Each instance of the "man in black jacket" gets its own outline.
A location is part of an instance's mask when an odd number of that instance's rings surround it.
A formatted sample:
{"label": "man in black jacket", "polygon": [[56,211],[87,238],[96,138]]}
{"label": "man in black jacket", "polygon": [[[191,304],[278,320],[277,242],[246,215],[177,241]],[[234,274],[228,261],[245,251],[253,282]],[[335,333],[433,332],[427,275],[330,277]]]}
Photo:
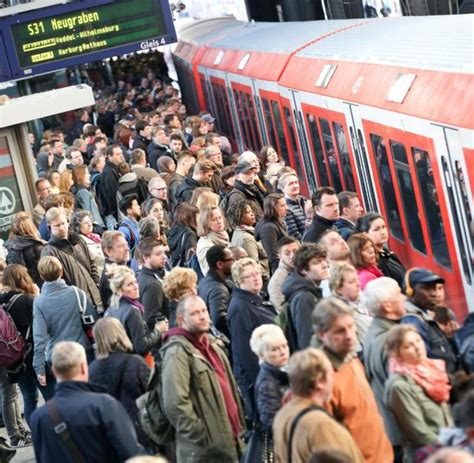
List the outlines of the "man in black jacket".
{"label": "man in black jacket", "polygon": [[163,285],[164,271],[167,259],[165,248],[162,241],[151,238],[146,238],[138,245],[138,250],[143,262],[143,266],[138,279],[139,287],[140,301],[144,307],[144,311],[145,320],[149,328],[153,329],[157,321],[161,321],[165,317],[169,317],[168,308],[168,303],[163,290]]}
{"label": "man in black jacket", "polygon": [[180,186],[177,192],[177,196],[174,200],[176,204],[185,201],[189,202],[195,189],[199,187],[210,187],[209,183],[217,168],[214,163],[208,160],[201,160],[195,165],[194,172],[192,177],[186,177],[184,181]]}
{"label": "man in black jacket", "polygon": [[335,223],[339,217],[339,203],[338,198],[334,189],[330,187],[324,186],[325,187],[318,188],[311,198],[312,203],[315,213],[313,220],[311,224],[303,237],[303,242],[309,242],[316,243],[321,235],[324,231],[335,226]]}
{"label": "man in black jacket", "polygon": [[[55,345],[52,355],[52,368],[57,381],[56,392],[52,401],[38,409],[32,414],[32,432],[36,461],[40,463],[77,461],[98,462],[121,462],[143,453],[143,449],[138,442],[135,429],[126,411],[116,399],[105,393],[105,389],[88,383],[88,368],[85,350],[80,344],[73,342],[61,342]],[[64,444],[65,433],[69,434],[70,444]]]}
{"label": "man in black jacket", "polygon": [[117,193],[119,185],[119,175],[118,166],[125,161],[124,160],[122,149],[117,145],[112,145],[107,148],[107,154],[106,163],[101,176],[99,191],[100,202],[102,206],[107,228],[109,230],[113,230],[117,222],[118,217],[117,198]]}
{"label": "man in black jacket", "polygon": [[227,320],[227,311],[233,285],[231,278],[231,268],[234,261],[233,255],[230,249],[226,247],[218,245],[214,245],[207,252],[206,257],[209,267],[209,271],[205,278],[200,281],[198,287],[198,294],[205,302],[210,314],[213,323],[217,329],[229,337],[229,332]]}
{"label": "man in black jacket", "polygon": [[293,350],[299,350],[309,347],[311,338],[313,334],[311,316],[316,305],[322,298],[322,292],[319,286],[322,280],[327,279],[329,266],[326,258],[328,253],[319,245],[311,243],[304,243],[296,252],[293,260],[294,266],[294,271],[289,274],[283,284],[282,289],[286,301],[289,305],[289,316],[291,319],[291,331],[290,348]]}
{"label": "man in black jacket", "polygon": [[152,129],[152,139],[146,148],[147,156],[148,163],[150,167],[158,171],[157,162],[158,158],[162,156],[169,155],[171,151],[168,145],[169,143],[169,138],[166,131],[165,127],[161,126],[157,126]]}
{"label": "man in black jacket", "polygon": [[264,196],[260,189],[255,184],[257,177],[254,167],[249,162],[243,161],[239,161],[235,169],[236,179],[233,188],[227,196],[227,204],[224,212],[226,212],[237,204],[237,202],[243,199],[250,201],[257,221],[263,217],[263,210]]}
{"label": "man in black jacket", "polygon": [[152,135],[152,126],[143,120],[139,120],[135,125],[135,129],[137,134],[133,141],[132,150],[139,148],[145,151],[150,143]]}

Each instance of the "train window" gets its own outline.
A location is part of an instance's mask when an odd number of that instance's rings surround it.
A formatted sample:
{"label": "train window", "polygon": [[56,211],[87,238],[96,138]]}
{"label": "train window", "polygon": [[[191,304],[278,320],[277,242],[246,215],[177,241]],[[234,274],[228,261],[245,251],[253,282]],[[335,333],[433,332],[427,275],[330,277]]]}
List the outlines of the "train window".
{"label": "train window", "polygon": [[279,107],[278,102],[272,100],[271,102],[273,114],[274,119],[276,127],[281,150],[281,154],[285,160],[286,165],[291,165],[290,162],[289,154],[285,136],[281,115]]}
{"label": "train window", "polygon": [[468,191],[467,186],[465,181],[465,177],[463,172],[461,163],[459,161],[455,161],[455,170],[456,174],[459,184],[462,197],[462,203],[465,215],[467,219],[467,223],[470,224],[473,222],[470,208]]}
{"label": "train window", "polygon": [[407,223],[410,239],[413,247],[424,254],[426,254],[426,246],[422,230],[420,218],[420,212],[417,205],[406,152],[404,145],[398,142],[390,140],[390,146],[394,159],[394,163],[399,185]]}
{"label": "train window", "polygon": [[270,142],[273,147],[277,149],[278,143],[277,145],[277,140],[275,128],[272,117],[271,112],[270,105],[267,99],[263,98],[261,98],[263,109],[264,116],[267,126],[269,137]]}
{"label": "train window", "polygon": [[242,105],[243,109],[243,113],[242,114],[244,119],[243,120],[246,126],[249,137],[247,141],[252,150],[255,151],[257,147],[256,136],[254,132],[254,128],[252,124],[251,113],[250,115],[249,95],[244,92],[239,92]]}
{"label": "train window", "polygon": [[250,148],[250,134],[248,133],[248,129],[245,123],[245,117],[244,111],[243,104],[240,97],[240,92],[234,89],[234,99],[236,104],[238,121],[241,129],[242,139],[243,145],[246,149]]}
{"label": "train window", "polygon": [[254,150],[258,150],[261,144],[259,136],[257,118],[255,112],[253,98],[250,94],[244,93],[244,97],[246,100],[247,111],[248,117],[248,121],[252,136]]}
{"label": "train window", "polygon": [[300,160],[301,154],[300,154],[296,138],[294,125],[292,116],[288,107],[284,106],[284,115],[290,138],[293,150],[295,164],[295,168],[298,174],[303,173],[301,166]]}
{"label": "train window", "polygon": [[333,121],[333,128],[335,135],[336,141],[336,145],[338,149],[339,154],[339,158],[342,164],[342,170],[345,183],[345,189],[351,191],[356,191],[355,183],[351,165],[343,125]]}
{"label": "train window", "polygon": [[307,114],[307,120],[314,150],[319,176],[321,182],[320,186],[329,186],[330,184],[328,174],[326,168],[326,163],[318,130],[316,119],[312,114]]}
{"label": "train window", "polygon": [[329,122],[325,119],[319,118],[321,128],[322,136],[325,148],[329,166],[329,170],[333,181],[333,185],[336,191],[339,192],[343,190],[343,188],[340,176],[338,165],[337,155],[335,149],[334,143],[331,132]]}
{"label": "train window", "polygon": [[387,154],[387,150],[383,138],[375,134],[370,134],[371,141],[380,180],[387,218],[392,235],[402,241],[404,242],[401,224],[399,208],[396,199],[394,187]]}
{"label": "train window", "polygon": [[438,263],[451,270],[452,267],[447,244],[445,232],[441,215],[436,187],[434,181],[431,163],[427,152],[421,149],[416,148],[412,148],[411,151],[417,174],[418,182],[422,199],[434,256]]}
{"label": "train window", "polygon": [[454,228],[456,234],[463,271],[467,282],[472,285],[472,265],[463,239],[463,235],[461,226],[457,212],[457,207],[455,199],[455,193],[453,189],[452,181],[449,175],[450,167],[445,157],[441,155],[441,161],[443,168],[444,179],[448,195],[449,203],[450,208],[453,212],[452,216]]}

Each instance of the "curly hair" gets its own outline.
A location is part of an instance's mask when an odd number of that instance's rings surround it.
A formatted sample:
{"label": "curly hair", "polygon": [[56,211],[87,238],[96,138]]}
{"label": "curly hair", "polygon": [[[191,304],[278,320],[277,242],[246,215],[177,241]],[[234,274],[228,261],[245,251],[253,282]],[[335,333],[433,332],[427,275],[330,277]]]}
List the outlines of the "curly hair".
{"label": "curly hair", "polygon": [[242,218],[244,214],[248,207],[252,208],[251,202],[245,199],[240,199],[231,209],[230,207],[227,213],[227,218],[230,228],[234,229],[241,224]]}
{"label": "curly hair", "polygon": [[175,267],[168,273],[166,275],[163,281],[163,289],[167,298],[171,300],[178,301],[190,293],[195,291],[197,280],[197,274],[191,269],[179,267]]}

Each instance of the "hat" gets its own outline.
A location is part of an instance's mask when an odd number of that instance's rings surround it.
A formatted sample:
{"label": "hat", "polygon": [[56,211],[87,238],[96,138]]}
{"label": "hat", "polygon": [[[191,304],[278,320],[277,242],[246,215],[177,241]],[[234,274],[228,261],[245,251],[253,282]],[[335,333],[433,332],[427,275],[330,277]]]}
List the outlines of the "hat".
{"label": "hat", "polygon": [[235,168],[235,172],[236,174],[245,173],[249,172],[249,171],[254,169],[252,165],[249,163],[245,161],[239,161]]}
{"label": "hat", "polygon": [[128,121],[133,121],[137,118],[132,114],[129,113],[125,115],[124,119]]}
{"label": "hat", "polygon": [[433,272],[425,268],[414,268],[409,271],[408,280],[412,288],[418,284],[443,283],[444,285],[445,280],[441,277]]}
{"label": "hat", "polygon": [[201,119],[208,123],[213,123],[216,119],[216,118],[209,114],[204,114],[206,115],[201,116]]}

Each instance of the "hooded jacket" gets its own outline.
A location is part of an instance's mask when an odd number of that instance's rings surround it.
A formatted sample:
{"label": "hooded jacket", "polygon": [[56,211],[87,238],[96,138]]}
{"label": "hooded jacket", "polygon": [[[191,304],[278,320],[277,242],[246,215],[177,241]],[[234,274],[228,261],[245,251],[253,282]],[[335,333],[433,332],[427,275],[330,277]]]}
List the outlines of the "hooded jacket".
{"label": "hooded jacket", "polygon": [[282,291],[286,301],[289,303],[289,309],[294,330],[294,339],[296,339],[296,349],[300,350],[309,346],[313,334],[312,323],[312,314],[316,305],[322,297],[321,289],[312,282],[294,270],[288,276],[284,282],[282,287]]}
{"label": "hooded jacket", "polygon": [[[176,431],[176,442],[177,462],[210,463],[238,462],[237,448],[242,445],[234,437],[221,387],[215,370],[211,364],[186,336],[182,328],[168,330],[164,337],[164,344],[161,350],[163,360],[162,367],[162,378],[164,411]],[[214,340],[209,338],[210,346],[223,365],[235,402],[237,403],[241,429],[244,430],[244,419],[236,383],[232,374],[229,362],[223,352],[216,344]]]}
{"label": "hooded jacket", "polygon": [[146,148],[147,158],[148,163],[150,167],[158,171],[157,161],[159,157],[171,154],[171,152],[168,146],[164,145],[160,145],[152,140]]}
{"label": "hooded jacket", "polygon": [[41,257],[41,253],[45,245],[45,242],[31,236],[22,235],[24,236],[15,236],[8,242],[7,247],[8,251],[7,258],[7,264],[17,264],[24,265],[27,269],[29,274],[35,283],[36,283],[40,288],[43,282],[40,276],[37,268],[39,260]]}

